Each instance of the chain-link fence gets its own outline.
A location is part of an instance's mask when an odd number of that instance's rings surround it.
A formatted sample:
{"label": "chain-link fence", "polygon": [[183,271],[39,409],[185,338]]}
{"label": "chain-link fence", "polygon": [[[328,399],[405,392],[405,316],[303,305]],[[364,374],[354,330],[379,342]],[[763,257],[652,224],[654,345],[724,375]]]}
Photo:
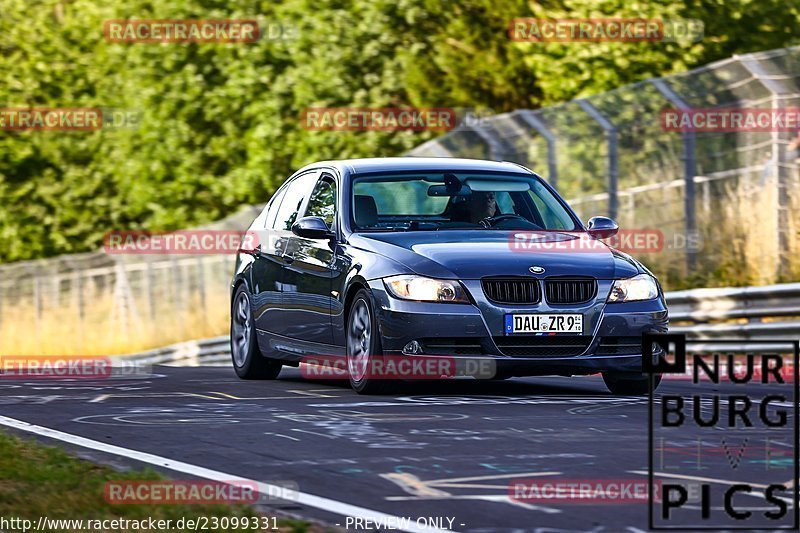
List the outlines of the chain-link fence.
{"label": "chain-link fence", "polygon": [[[219,335],[229,319],[229,288],[234,266],[233,253],[198,254],[110,253],[100,251],[86,254],[66,255],[50,259],[0,265],[0,354],[51,354],[58,355],[122,353],[189,339]],[[237,214],[202,228],[205,233],[231,233],[244,231],[260,211],[259,206],[245,206]]]}
{"label": "chain-link fence", "polygon": [[743,111],[789,110],[800,106],[800,46],[772,51],[738,56],[681,74],[649,80],[597,95],[538,110],[520,110],[474,121],[412,150],[410,155],[462,157],[514,161],[534,169],[556,186],[584,220],[596,214],[616,218],[622,228],[659,230],[663,236],[659,252],[648,251],[640,257],[670,287],[729,284],[762,284],[798,278],[800,274],[798,197],[800,193],[797,146],[800,130],[791,120],[754,131],[744,123],[726,128],[720,124],[706,132],[691,131],[699,128],[673,128],[664,118],[664,110],[703,110],[712,111],[732,108]]}
{"label": "chain-link fence", "polygon": [[[623,228],[655,228],[663,234],[662,251],[637,255],[672,289],[689,286],[762,284],[800,278],[798,131],[737,131],[698,133],[664,130],[661,110],[689,108],[775,108],[800,107],[800,47],[733,57],[683,74],[646,81],[592,97],[534,111],[521,110],[484,119],[417,147],[410,155],[468,157],[516,161],[537,170],[559,189],[584,220],[596,214],[617,218]],[[114,255],[98,252],[0,266],[0,354],[59,354],[116,353],[222,333],[229,317],[229,283],[233,266],[232,255]],[[207,229],[244,230],[259,210],[251,206]]]}

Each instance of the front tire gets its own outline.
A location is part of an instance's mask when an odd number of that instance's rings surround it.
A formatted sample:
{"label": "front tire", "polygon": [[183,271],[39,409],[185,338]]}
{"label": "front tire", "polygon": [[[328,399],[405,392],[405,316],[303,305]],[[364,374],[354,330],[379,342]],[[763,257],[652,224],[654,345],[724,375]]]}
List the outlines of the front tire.
{"label": "front tire", "polygon": [[[637,374],[633,374],[627,375],[608,372],[602,372],[603,379],[609,391],[614,395],[635,396],[640,396],[649,394],[650,390],[650,377]],[[661,383],[662,376],[658,373],[655,377],[653,389],[655,391]]]}
{"label": "front tire", "polygon": [[346,326],[346,355],[349,380],[352,388],[359,394],[379,394],[388,392],[389,386],[385,376],[374,376],[375,361],[383,356],[377,322],[367,291],[361,288],[356,294],[349,311]]}
{"label": "front tire", "polygon": [[257,345],[256,335],[249,294],[244,284],[238,287],[234,295],[231,311],[231,319],[230,336],[232,361],[235,372],[239,378],[249,380],[275,380],[281,371],[282,364],[278,361],[264,357]]}

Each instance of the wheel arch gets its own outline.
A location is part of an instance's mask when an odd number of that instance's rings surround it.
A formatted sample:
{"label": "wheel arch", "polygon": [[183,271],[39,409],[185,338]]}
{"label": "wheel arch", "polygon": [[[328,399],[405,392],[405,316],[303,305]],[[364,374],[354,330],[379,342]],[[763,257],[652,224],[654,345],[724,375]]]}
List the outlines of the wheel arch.
{"label": "wheel arch", "polygon": [[231,284],[231,294],[230,292],[231,304],[235,294],[238,290],[240,286],[244,285],[247,291],[252,294],[252,288],[250,282],[248,278],[247,272],[243,272],[234,278]]}
{"label": "wheel arch", "polygon": [[355,276],[349,283],[345,292],[343,303],[343,327],[346,327],[347,322],[352,304],[356,294],[363,288],[368,294],[373,305],[373,311],[374,309],[374,298],[373,298],[368,284],[366,280],[360,276]]}

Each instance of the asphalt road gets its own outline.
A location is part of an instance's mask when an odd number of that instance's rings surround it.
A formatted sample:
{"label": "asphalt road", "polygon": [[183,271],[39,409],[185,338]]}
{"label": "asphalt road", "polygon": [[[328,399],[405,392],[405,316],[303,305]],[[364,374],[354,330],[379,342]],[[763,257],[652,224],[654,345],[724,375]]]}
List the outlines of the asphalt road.
{"label": "asphalt road", "polygon": [[[406,383],[398,393],[384,396],[357,396],[343,381],[304,381],[297,369],[285,368],[277,382],[239,381],[228,367],[177,368],[157,366],[149,377],[87,381],[0,381],[0,415],[98,441],[260,481],[296,483],[300,491],[400,517],[439,517],[445,529],[476,532],[535,531],[550,533],[573,531],[644,531],[648,529],[648,501],[592,500],[540,500],[510,497],[509,486],[514,480],[606,483],[621,482],[642,483],[648,480],[648,398],[612,397],[599,378],[532,378],[495,382],[463,380]],[[766,428],[757,421],[752,428],[733,430],[723,428],[728,410],[723,406],[720,422],[710,429],[693,426],[654,430],[654,466],[656,481],[707,482],[712,487],[711,518],[701,522],[695,494],[677,515],[675,525],[730,525],[722,515],[721,491],[737,480],[763,485],[794,480],[792,398],[788,395],[788,422],[784,428]],[[292,501],[276,505],[280,510],[344,527],[346,516]],[[739,394],[747,390],[757,419],[758,400],[774,389],[765,385],[705,384],[701,393]],[[83,456],[125,467],[136,461],[91,449],[62,443]],[[736,504],[757,514],[776,508],[757,494],[736,496]],[[658,392],[688,397],[701,391],[686,381],[665,381]],[[788,515],[780,524],[790,524],[795,511],[788,491]],[[710,415],[713,404],[705,401],[701,413]]]}

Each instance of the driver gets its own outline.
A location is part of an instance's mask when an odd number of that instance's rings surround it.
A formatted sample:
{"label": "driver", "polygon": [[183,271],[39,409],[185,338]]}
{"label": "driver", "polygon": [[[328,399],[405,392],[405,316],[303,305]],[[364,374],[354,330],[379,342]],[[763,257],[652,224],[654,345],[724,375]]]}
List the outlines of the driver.
{"label": "driver", "polygon": [[497,213],[497,207],[495,195],[493,191],[483,192],[473,191],[469,199],[469,204],[470,222],[477,224],[482,220],[488,217],[494,217]]}

